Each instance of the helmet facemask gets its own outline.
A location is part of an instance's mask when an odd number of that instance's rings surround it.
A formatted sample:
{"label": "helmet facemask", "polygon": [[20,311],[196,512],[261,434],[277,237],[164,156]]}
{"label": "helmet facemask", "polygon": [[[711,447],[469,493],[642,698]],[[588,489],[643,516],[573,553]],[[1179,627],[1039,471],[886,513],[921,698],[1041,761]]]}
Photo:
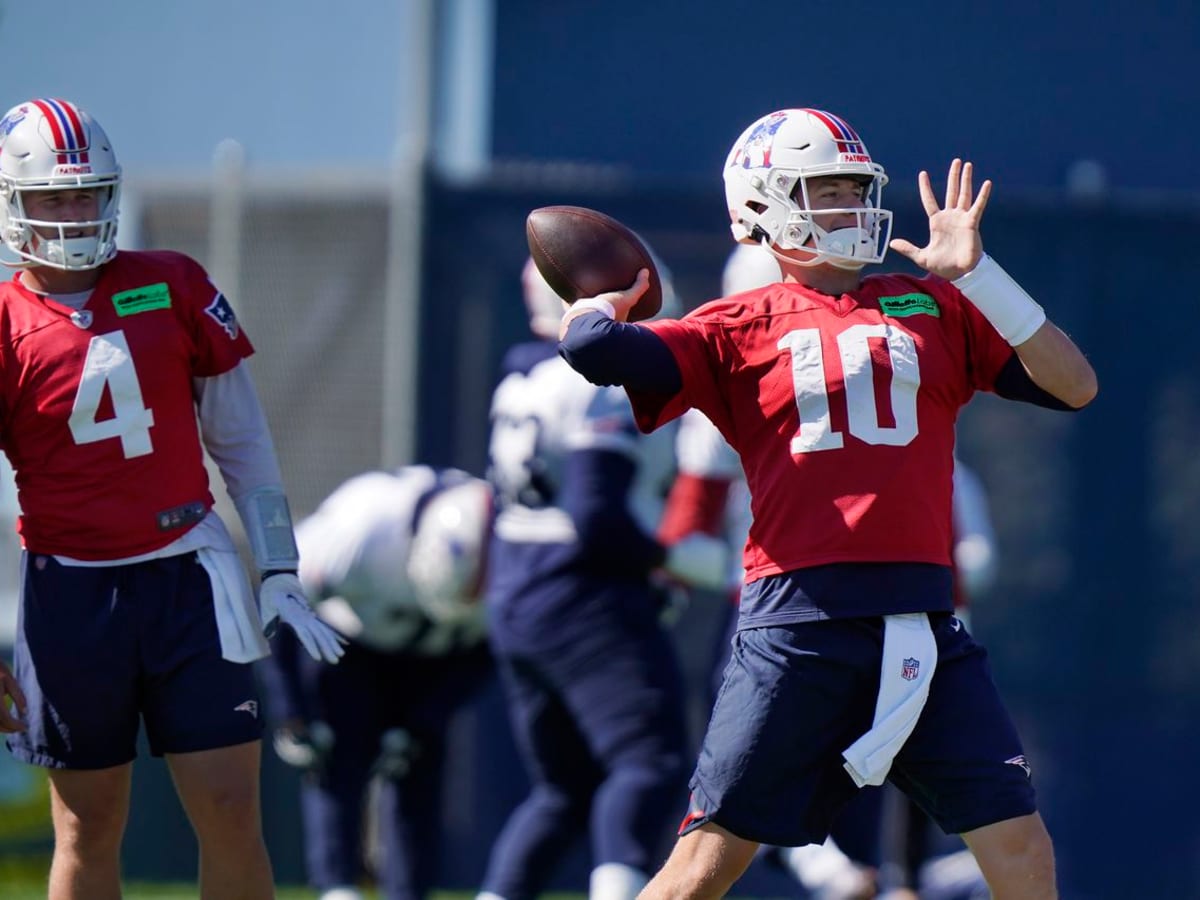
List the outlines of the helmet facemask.
{"label": "helmet facemask", "polygon": [[[5,194],[7,215],[2,236],[5,245],[26,262],[9,265],[22,266],[43,265],[67,271],[78,271],[96,268],[111,259],[116,253],[116,236],[118,220],[119,182],[110,179],[97,189],[101,196],[99,216],[94,220],[74,221],[54,221],[34,219],[26,213],[23,195],[35,191],[65,189],[58,187],[16,187],[10,190],[10,182],[0,181],[0,193]],[[94,234],[68,237],[68,233],[94,229]],[[93,184],[81,184],[78,188],[93,188]]]}
{"label": "helmet facemask", "polygon": [[[775,244],[779,250],[801,249],[813,252],[813,258],[801,261],[789,256],[791,262],[807,266],[827,263],[846,269],[858,269],[867,264],[881,262],[887,251],[892,222],[892,212],[881,208],[882,185],[880,179],[863,176],[849,176],[863,185],[863,206],[815,209],[809,195],[810,179],[821,176],[810,174],[805,177],[796,177],[788,197],[791,208]],[[828,230],[817,223],[819,218],[854,216],[855,224]]]}

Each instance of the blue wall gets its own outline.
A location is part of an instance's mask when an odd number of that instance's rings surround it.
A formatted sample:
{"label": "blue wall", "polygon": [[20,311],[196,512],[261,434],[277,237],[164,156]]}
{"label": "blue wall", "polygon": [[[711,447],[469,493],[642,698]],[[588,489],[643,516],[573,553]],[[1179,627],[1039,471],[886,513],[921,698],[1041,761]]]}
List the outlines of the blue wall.
{"label": "blue wall", "polygon": [[1118,188],[1199,188],[1194,163],[1200,136],[1200,5],[1190,0],[1100,4],[1074,0],[1052,3],[1012,0],[1006,3],[868,2],[743,4],[678,0],[551,3],[534,0],[498,0],[494,154],[496,158],[571,159],[625,165],[640,173],[718,176],[726,151],[745,125],[775,108],[811,105],[840,113],[852,123],[895,180],[911,184],[921,168],[941,171],[955,154],[970,158],[1004,191],[1062,185],[1068,165],[1084,157],[1101,162]]}

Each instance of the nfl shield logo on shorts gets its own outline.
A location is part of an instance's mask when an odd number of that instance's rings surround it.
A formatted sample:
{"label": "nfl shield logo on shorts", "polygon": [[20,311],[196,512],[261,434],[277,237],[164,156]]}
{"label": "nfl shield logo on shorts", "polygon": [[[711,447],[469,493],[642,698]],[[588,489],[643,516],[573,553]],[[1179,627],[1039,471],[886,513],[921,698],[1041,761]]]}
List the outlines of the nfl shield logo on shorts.
{"label": "nfl shield logo on shorts", "polygon": [[911,681],[915,680],[918,676],[920,664],[919,660],[915,658],[903,658],[902,665],[901,677],[905,680]]}

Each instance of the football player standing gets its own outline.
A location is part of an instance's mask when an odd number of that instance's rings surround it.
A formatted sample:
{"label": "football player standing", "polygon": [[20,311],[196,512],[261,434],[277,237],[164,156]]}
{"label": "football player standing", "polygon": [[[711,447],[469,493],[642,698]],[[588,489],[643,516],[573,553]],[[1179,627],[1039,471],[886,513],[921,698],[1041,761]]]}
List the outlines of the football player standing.
{"label": "football player standing", "polygon": [[[561,351],[591,382],[639,385],[629,391],[641,429],[653,432],[694,406],[704,412],[741,456],[753,504],[736,641],[691,783],[691,808],[670,857],[643,897],[720,897],[751,862],[760,843],[793,846],[824,842],[834,816],[859,787],[888,779],[917,800],[947,833],[963,834],[997,900],[1046,900],[1057,896],[1053,848],[1037,806],[1025,752],[991,677],[985,653],[953,616],[951,492],[955,420],[976,390],[1066,411],[1085,407],[1097,393],[1096,374],[1079,349],[982,247],[979,225],[993,185],[985,180],[976,193],[972,164],[954,159],[940,203],[927,172],[917,180],[931,235],[925,247],[890,237],[891,213],[880,205],[886,176],[849,123],[820,109],[785,109],[760,117],[741,134],[727,158],[723,177],[734,238],[766,247],[780,263],[784,282],[702,305],[683,319],[626,325],[625,316],[649,283],[643,271],[630,289],[577,302],[565,318]],[[881,262],[889,246],[930,274],[862,276],[863,266]]]}
{"label": "football player standing", "polygon": [[[16,276],[0,286],[0,442],[15,472],[23,549],[21,602],[14,657],[22,721],[9,724],[8,745],[17,758],[48,769],[55,840],[47,893],[51,900],[107,900],[121,895],[119,861],[140,722],[144,725],[152,754],[164,757],[199,844],[199,879],[202,898],[268,898],[274,895],[271,867],[261,831],[259,780],[262,729],[252,662],[268,652],[263,625],[279,618],[290,626],[312,656],[334,663],[342,654],[340,637],[313,614],[297,581],[297,553],[275,450],[245,359],[254,351],[227,300],[194,260],[175,252],[117,252],[116,238],[121,169],[101,126],[84,110],[62,99],[37,99],[14,106],[0,121],[0,238],[15,258]],[[205,448],[216,463],[245,528],[261,580],[260,610],[231,536],[216,513],[203,458]]]}

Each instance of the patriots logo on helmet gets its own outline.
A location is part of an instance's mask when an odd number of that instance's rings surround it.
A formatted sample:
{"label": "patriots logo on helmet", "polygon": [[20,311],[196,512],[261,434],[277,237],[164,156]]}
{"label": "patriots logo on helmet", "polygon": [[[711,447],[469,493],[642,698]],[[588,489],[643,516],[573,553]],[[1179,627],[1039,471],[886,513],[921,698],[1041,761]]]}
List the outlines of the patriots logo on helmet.
{"label": "patriots logo on helmet", "polygon": [[231,339],[236,339],[239,333],[239,325],[231,305],[221,292],[218,292],[211,303],[206,307],[205,312],[222,326]]}
{"label": "patriots logo on helmet", "polygon": [[771,163],[772,142],[781,125],[786,121],[786,114],[782,112],[774,112],[760,121],[746,139],[744,144],[737,152],[733,165],[747,169],[768,167]]}
{"label": "patriots logo on helmet", "polygon": [[9,112],[0,122],[0,136],[6,136],[12,132],[16,126],[22,122],[27,116],[27,107],[23,105]]}

